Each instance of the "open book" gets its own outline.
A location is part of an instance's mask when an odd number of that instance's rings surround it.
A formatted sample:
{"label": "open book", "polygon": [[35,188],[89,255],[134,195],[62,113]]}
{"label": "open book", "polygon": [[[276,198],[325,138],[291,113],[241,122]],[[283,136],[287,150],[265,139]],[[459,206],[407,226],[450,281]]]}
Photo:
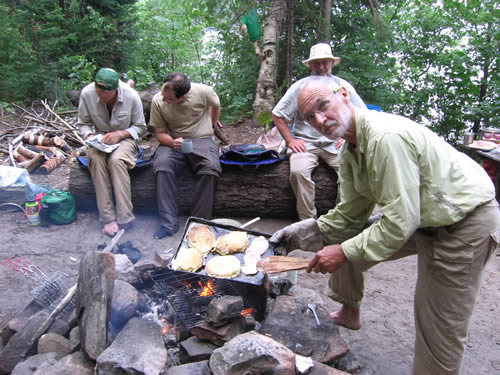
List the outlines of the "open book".
{"label": "open book", "polygon": [[102,134],[98,134],[98,135],[91,139],[86,141],[87,145],[88,145],[102,152],[109,153],[110,153],[119,147],[120,143],[113,144],[111,145],[103,143],[101,141],[104,135]]}

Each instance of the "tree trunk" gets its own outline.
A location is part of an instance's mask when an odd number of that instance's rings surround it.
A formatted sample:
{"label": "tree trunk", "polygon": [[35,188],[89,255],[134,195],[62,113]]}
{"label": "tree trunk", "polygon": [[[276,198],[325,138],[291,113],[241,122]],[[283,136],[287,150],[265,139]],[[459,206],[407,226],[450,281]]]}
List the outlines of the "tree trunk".
{"label": "tree trunk", "polygon": [[294,7],[293,0],[287,0],[287,45],[286,66],[286,70],[285,77],[288,88],[291,84],[292,80],[293,52],[293,9]]}
{"label": "tree trunk", "polygon": [[[271,165],[263,165],[255,169],[244,169],[237,166],[224,166],[222,175],[218,181],[213,211],[214,217],[247,217],[251,216],[296,218],[296,200],[289,183],[289,161],[285,160]],[[134,169],[130,172],[131,178],[133,204],[135,212],[157,212],[155,187],[153,171],[151,165]],[[337,174],[322,161],[314,171],[312,178],[316,185],[316,206],[319,214],[325,213],[335,205],[337,190]],[[76,162],[71,165],[69,189],[74,196],[79,210],[96,210],[96,197],[89,171]],[[181,212],[188,215],[193,198],[194,184],[192,175],[184,175],[179,180],[179,192],[178,196]]]}
{"label": "tree trunk", "polygon": [[[483,62],[482,68],[483,76],[481,80],[477,109],[481,109],[482,104],[486,95],[488,87],[489,76],[490,58],[485,58]],[[479,110],[477,117],[474,121],[473,129],[472,129],[474,133],[479,134],[481,126],[481,121],[483,120],[483,116],[481,115]],[[488,33],[486,37],[486,42],[489,44],[491,41],[491,37]]]}
{"label": "tree trunk", "polygon": [[274,105],[274,94],[277,88],[276,79],[276,75],[278,56],[279,34],[281,23],[286,14],[287,6],[287,0],[273,0],[271,11],[265,21],[264,26],[263,45],[262,52],[260,56],[261,64],[257,82],[256,94],[253,106],[254,116],[261,124],[260,117],[268,112],[270,117],[270,113]]}
{"label": "tree trunk", "polygon": [[330,29],[331,15],[332,10],[331,7],[332,5],[331,0],[325,0],[324,3],[324,19],[322,23],[321,24],[321,33],[320,40],[325,43],[329,43],[330,39],[329,30]]}

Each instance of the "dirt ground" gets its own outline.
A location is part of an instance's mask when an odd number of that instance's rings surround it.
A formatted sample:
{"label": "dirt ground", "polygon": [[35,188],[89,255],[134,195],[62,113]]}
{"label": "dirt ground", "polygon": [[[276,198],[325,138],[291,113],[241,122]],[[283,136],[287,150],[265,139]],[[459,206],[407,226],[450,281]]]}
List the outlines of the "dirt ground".
{"label": "dirt ground", "polygon": [[[413,295],[416,278],[416,256],[376,266],[366,273],[366,293],[362,309],[362,328],[355,332],[341,328],[341,335],[349,344],[353,353],[363,368],[363,374],[391,375],[410,374],[413,354],[414,327],[413,320]],[[9,212],[1,210],[0,217],[1,259],[25,257],[49,275],[58,271],[67,273],[75,283],[78,275],[79,261],[87,251],[94,250],[101,244],[109,242],[109,238],[103,234],[95,212],[79,212],[76,222],[65,226],[33,227],[26,226],[22,211]],[[472,320],[464,358],[462,374],[471,375],[491,375],[500,374],[500,258],[497,253],[486,268],[480,294]],[[0,265],[0,328],[4,325],[31,300],[29,291],[38,284],[4,265]],[[119,243],[129,240],[146,256],[151,256],[155,250],[176,248],[182,235],[182,230],[172,237],[161,240],[153,239],[152,234],[157,229],[158,221],[156,214],[138,216],[132,228],[126,231]],[[296,294],[305,296],[329,312],[340,306],[328,298],[327,277],[319,274],[308,274],[300,270]],[[229,128],[225,130],[242,143],[254,142],[262,131],[253,124],[247,124],[241,128]],[[270,234],[292,221],[281,219],[263,218],[248,228]],[[45,178],[55,187],[65,188],[68,176],[68,168],[61,167]],[[44,178],[34,176],[33,182],[42,183]],[[251,218],[234,218],[244,223]]]}

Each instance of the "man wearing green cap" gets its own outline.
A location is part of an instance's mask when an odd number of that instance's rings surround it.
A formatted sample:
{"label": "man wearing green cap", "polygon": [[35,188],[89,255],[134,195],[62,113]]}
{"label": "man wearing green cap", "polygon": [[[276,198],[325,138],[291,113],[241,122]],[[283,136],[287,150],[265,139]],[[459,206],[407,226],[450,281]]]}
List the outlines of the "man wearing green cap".
{"label": "man wearing green cap", "polygon": [[128,171],[135,166],[138,150],[138,143],[147,130],[141,100],[137,92],[128,85],[120,81],[118,73],[111,68],[103,68],[98,71],[94,82],[86,86],[81,93],[79,104],[77,125],[84,139],[89,140],[97,136],[102,136],[101,142],[109,145],[120,144],[110,153],[103,152],[91,147],[88,148],[89,168],[95,188],[100,221],[104,223],[103,233],[113,236],[119,231],[120,227],[131,223],[135,218],[131,198],[131,185]]}

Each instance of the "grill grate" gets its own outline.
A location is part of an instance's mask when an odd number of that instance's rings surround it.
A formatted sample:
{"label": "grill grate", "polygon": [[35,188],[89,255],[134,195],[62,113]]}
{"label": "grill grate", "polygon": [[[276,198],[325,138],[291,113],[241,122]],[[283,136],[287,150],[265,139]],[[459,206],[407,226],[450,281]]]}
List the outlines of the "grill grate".
{"label": "grill grate", "polygon": [[235,283],[229,280],[213,278],[203,275],[196,274],[168,269],[160,271],[151,271],[149,274],[154,283],[153,290],[157,295],[168,300],[177,317],[187,329],[191,329],[204,319],[207,308],[210,302],[213,298],[220,298],[226,295],[239,296],[243,297],[244,308],[256,308],[238,289]]}

